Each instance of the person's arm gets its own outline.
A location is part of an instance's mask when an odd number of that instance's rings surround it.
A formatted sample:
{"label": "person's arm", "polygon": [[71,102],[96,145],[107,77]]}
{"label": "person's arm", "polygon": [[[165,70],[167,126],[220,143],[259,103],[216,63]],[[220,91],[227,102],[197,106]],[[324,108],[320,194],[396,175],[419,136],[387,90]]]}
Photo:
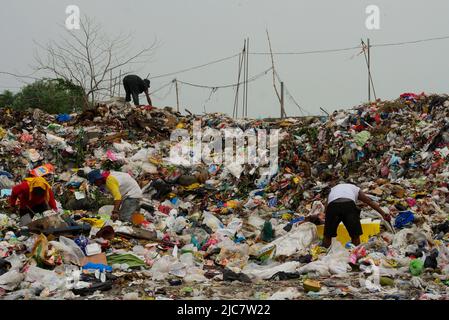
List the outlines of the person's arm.
{"label": "person's arm", "polygon": [[17,185],[12,188],[12,192],[10,198],[10,205],[11,207],[15,207],[17,203],[17,197],[18,199],[20,192],[21,194],[21,184]]}
{"label": "person's arm", "polygon": [[152,103],[148,90],[145,90],[145,94],[147,99],[147,101],[150,106],[152,106]]}
{"label": "person's arm", "polygon": [[49,193],[49,201],[48,205],[51,206],[49,207],[55,211],[57,211],[57,205],[55,200],[53,191],[50,188]]}
{"label": "person's arm", "polygon": [[360,190],[359,192],[358,199],[366,204],[375,210],[380,213],[385,220],[389,220],[390,218],[388,214],[386,214],[378,204],[372,200],[364,193]]}
{"label": "person's arm", "polygon": [[112,195],[114,199],[114,207],[111,218],[115,221],[118,217],[119,210],[122,202],[122,196],[119,189],[119,184],[117,180],[117,179],[112,176],[109,176],[106,180],[106,187]]}

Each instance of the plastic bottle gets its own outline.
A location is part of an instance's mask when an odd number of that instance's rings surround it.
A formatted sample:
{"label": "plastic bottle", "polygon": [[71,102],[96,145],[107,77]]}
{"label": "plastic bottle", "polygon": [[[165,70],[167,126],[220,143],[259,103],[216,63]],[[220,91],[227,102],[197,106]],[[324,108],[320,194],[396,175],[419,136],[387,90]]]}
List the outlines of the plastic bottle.
{"label": "plastic bottle", "polygon": [[272,225],[270,221],[266,221],[264,224],[261,235],[261,239],[264,241],[269,242],[274,238],[274,231]]}
{"label": "plastic bottle", "polygon": [[409,269],[411,273],[413,276],[417,276],[421,275],[422,272],[424,267],[424,262],[420,259],[415,259],[410,262]]}

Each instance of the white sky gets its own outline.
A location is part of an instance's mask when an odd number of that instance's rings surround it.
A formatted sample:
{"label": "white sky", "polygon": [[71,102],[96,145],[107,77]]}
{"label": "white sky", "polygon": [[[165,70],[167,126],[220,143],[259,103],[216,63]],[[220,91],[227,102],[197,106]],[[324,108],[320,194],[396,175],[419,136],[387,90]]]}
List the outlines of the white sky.
{"label": "white sky", "polygon": [[[101,23],[105,31],[112,36],[122,31],[134,31],[134,44],[137,50],[157,37],[161,44],[150,64],[143,67],[139,75],[144,78],[149,72],[153,75],[179,70],[238,53],[241,49],[245,36],[250,38],[250,51],[268,52],[265,29],[269,30],[274,52],[302,51],[351,47],[359,44],[361,38],[370,37],[372,44],[415,40],[449,35],[449,1],[445,0],[339,0],[158,0],[91,0],[82,1],[70,0],[8,1],[2,0],[0,15],[0,38],[3,44],[0,53],[0,70],[24,74],[30,73],[36,41],[43,43],[56,38],[63,32],[58,26],[66,20],[65,8],[72,3],[79,6],[82,14],[86,14]],[[367,78],[364,56],[353,57],[356,51],[310,55],[275,56],[277,70],[289,90],[300,104],[310,113],[320,114],[320,106],[330,111],[353,106],[367,100]],[[412,45],[372,49],[373,78],[378,98],[393,99],[406,91],[448,93],[449,62],[447,58],[449,39]],[[233,113],[234,89],[219,89],[205,105],[211,90],[180,86],[181,105],[196,113],[204,111]],[[279,116],[279,106],[271,82],[271,74],[249,85],[249,117]],[[237,79],[237,58],[202,69],[178,75],[178,79],[189,82],[214,86],[235,83]],[[365,7],[371,4],[379,5],[381,12],[380,30],[370,31],[365,28]],[[271,66],[269,56],[250,56],[250,76],[257,74]],[[15,78],[0,74],[0,90],[9,89],[16,92],[22,83]],[[177,105],[174,90],[164,100],[153,97],[154,106]],[[300,115],[298,108],[287,99],[286,110],[288,115]],[[170,81],[174,76],[152,81],[152,88],[156,88]],[[157,96],[164,96],[168,91],[162,90]]]}

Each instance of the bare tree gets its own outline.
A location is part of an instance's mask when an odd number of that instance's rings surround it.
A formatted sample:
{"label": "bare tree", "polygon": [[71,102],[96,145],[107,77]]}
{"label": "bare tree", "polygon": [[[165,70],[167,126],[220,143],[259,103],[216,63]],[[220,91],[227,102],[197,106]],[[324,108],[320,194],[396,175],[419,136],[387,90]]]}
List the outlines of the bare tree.
{"label": "bare tree", "polygon": [[82,88],[84,92],[85,107],[94,102],[100,97],[110,96],[112,92],[111,83],[119,84],[120,78],[134,71],[129,67],[147,62],[156,48],[156,40],[149,46],[134,52],[130,50],[132,39],[130,35],[122,35],[112,38],[108,37],[102,30],[101,26],[85,15],[81,20],[80,30],[69,30],[64,28],[66,36],[61,38],[58,42],[52,41],[45,46],[37,43],[39,49],[36,53],[35,58],[37,65],[36,70],[45,72],[70,82]]}

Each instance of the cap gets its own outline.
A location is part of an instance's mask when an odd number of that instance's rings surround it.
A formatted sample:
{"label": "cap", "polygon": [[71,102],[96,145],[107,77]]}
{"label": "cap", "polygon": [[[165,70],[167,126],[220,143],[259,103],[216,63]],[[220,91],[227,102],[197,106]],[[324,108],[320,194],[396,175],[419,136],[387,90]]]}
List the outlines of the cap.
{"label": "cap", "polygon": [[87,176],[88,181],[92,184],[96,181],[103,178],[103,175],[102,175],[100,170],[93,170],[89,172]]}

